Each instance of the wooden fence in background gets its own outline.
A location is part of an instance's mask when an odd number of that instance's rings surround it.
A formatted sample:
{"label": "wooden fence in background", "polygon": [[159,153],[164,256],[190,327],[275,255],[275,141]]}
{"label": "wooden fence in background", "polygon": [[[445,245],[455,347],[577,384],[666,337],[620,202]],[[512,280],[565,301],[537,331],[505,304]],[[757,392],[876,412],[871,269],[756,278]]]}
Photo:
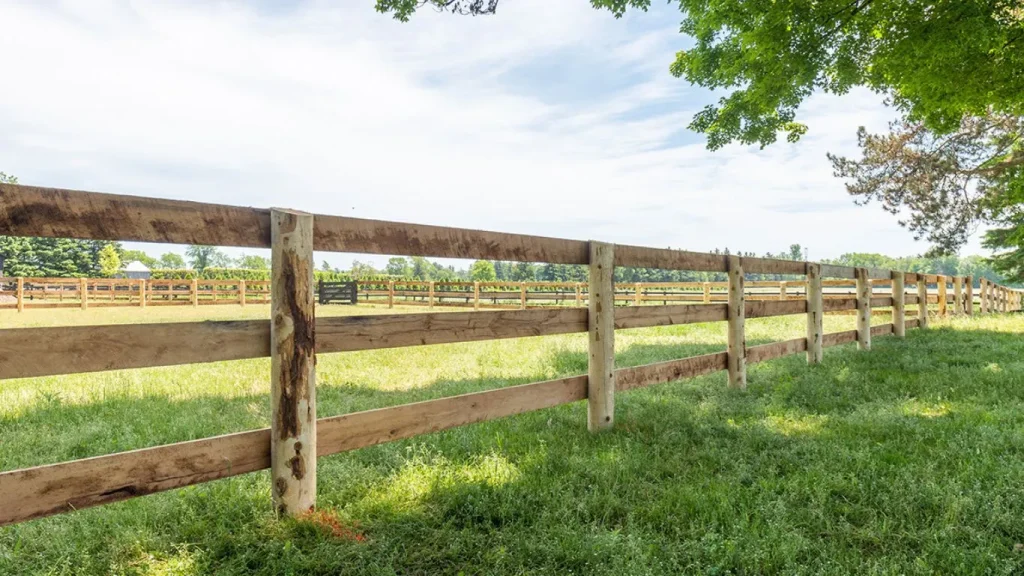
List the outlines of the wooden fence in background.
{"label": "wooden fence in background", "polygon": [[[270,281],[222,280],[178,280],[39,278],[0,278],[0,309],[37,309],[130,306],[134,307],[266,304],[270,302]],[[358,302],[377,305],[468,307],[476,309],[523,309],[556,306],[582,307],[587,305],[590,290],[587,282],[496,282],[380,280],[358,282]],[[700,304],[728,302],[728,282],[645,282],[614,284],[615,305],[642,305],[679,303]],[[968,302],[980,306],[987,291],[974,292],[973,278],[928,274],[928,301],[938,307],[939,314],[945,315],[951,310],[967,311]],[[807,281],[750,281],[745,284],[744,291],[746,300],[805,300]],[[827,299],[850,297],[856,294],[855,280],[823,279],[823,297]],[[1017,304],[1017,291],[993,284],[994,296],[1006,291],[1012,310]],[[874,293],[890,293],[891,280],[870,280]],[[988,285],[983,278],[978,287]]]}
{"label": "wooden fence in background", "polygon": [[[272,498],[279,514],[300,514],[316,502],[316,458],[444,429],[583,400],[587,401],[589,430],[613,427],[615,395],[632,389],[725,370],[731,387],[746,387],[746,365],[802,352],[810,363],[821,362],[823,348],[852,342],[867,351],[873,338],[928,325],[928,275],[803,262],[730,256],[633,246],[198,203],[0,184],[0,227],[7,235],[272,248],[271,320],[0,329],[0,378],[36,377],[110,370],[270,357],[271,427],[267,428],[0,473],[0,524],[12,523],[270,468]],[[321,251],[589,265],[588,307],[574,307],[313,318],[313,249]],[[590,366],[587,374],[354,413],[316,418],[314,354],[588,332]],[[714,321],[728,322],[728,345],[725,351],[629,368],[614,367],[615,330]],[[618,266],[729,273],[727,302],[617,306],[612,272]],[[744,335],[745,319],[798,314],[807,316],[807,336],[748,348]],[[804,299],[758,300],[746,298],[744,273],[806,275],[807,287]],[[821,315],[835,310],[857,310],[857,330],[824,334]],[[1020,294],[986,284],[982,286],[982,309],[1005,311]],[[856,295],[825,299],[823,278],[855,279]],[[870,310],[876,307],[891,307],[894,321],[872,327]],[[870,280],[892,280],[892,292],[874,295]],[[916,319],[905,320],[907,304],[916,305]],[[905,284],[916,284],[916,291],[907,293]]]}
{"label": "wooden fence in background", "polygon": [[0,278],[0,309],[40,309],[106,307],[189,306],[232,304],[244,306],[248,304],[265,304],[270,302],[270,281],[222,280],[199,280],[60,278]]}

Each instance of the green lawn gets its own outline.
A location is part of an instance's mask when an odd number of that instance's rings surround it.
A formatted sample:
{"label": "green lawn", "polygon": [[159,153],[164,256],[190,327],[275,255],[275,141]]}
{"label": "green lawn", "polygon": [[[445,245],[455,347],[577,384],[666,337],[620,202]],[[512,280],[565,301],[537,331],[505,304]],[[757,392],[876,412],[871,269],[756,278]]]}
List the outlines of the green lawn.
{"label": "green lawn", "polygon": [[[906,340],[878,337],[870,353],[858,353],[853,345],[827,349],[823,365],[808,368],[802,354],[750,366],[748,391],[727,390],[724,373],[617,395],[616,430],[596,436],[586,432],[584,402],[320,459],[318,515],[307,520],[278,522],[272,517],[267,473],[252,474],[0,529],[0,574],[774,574],[1015,574],[1024,568],[1024,315],[934,321],[930,330],[910,330]],[[268,426],[268,359],[0,382],[0,471]],[[318,414],[325,416],[586,372],[586,335],[575,335],[326,355],[318,358]],[[2,312],[2,327],[267,317],[268,306]],[[725,349],[725,323],[618,331],[617,363],[624,367]],[[804,316],[748,320],[748,345],[802,336]],[[826,331],[852,329],[854,316],[827,316]],[[324,307],[318,314],[351,314],[352,307]],[[359,306],[359,313],[389,312]]]}

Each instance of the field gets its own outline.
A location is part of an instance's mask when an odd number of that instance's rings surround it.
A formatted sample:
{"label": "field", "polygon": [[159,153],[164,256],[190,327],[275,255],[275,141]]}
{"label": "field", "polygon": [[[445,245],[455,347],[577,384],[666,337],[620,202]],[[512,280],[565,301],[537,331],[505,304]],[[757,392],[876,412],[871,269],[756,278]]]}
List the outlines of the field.
{"label": "field", "polygon": [[[0,574],[675,574],[1020,573],[1024,566],[1024,316],[1011,315],[937,320],[929,330],[909,330],[905,341],[877,337],[870,353],[858,353],[853,345],[827,349],[823,365],[808,368],[801,354],[750,366],[747,392],[727,390],[725,372],[617,395],[617,428],[608,434],[588,434],[583,402],[320,459],[318,513],[303,520],[278,522],[271,513],[268,473],[257,473],[0,529]],[[0,381],[0,471],[269,426],[269,359],[71,376]],[[320,417],[587,372],[587,334],[322,355],[317,366]],[[269,317],[268,306],[0,312],[3,327]],[[616,332],[617,364],[631,366],[725,349],[726,324],[714,323]],[[746,321],[749,346],[804,335],[803,315]],[[854,316],[826,316],[825,332],[853,329]],[[331,306],[317,314],[389,313],[382,308]]]}

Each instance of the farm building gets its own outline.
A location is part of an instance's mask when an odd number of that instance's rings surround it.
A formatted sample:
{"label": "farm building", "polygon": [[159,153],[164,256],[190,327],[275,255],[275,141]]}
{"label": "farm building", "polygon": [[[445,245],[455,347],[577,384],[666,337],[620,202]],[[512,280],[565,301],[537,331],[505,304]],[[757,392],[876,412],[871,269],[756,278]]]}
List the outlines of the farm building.
{"label": "farm building", "polygon": [[151,275],[150,269],[139,261],[131,261],[124,269],[124,277],[131,279],[150,279]]}

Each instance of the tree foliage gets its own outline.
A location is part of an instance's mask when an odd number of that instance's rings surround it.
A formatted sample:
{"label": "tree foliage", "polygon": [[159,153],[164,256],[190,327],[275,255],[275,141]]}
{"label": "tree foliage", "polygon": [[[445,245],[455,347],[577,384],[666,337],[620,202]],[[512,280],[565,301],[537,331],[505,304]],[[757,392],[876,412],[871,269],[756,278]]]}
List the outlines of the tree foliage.
{"label": "tree foliage", "polygon": [[99,273],[101,277],[110,278],[116,276],[121,269],[122,265],[121,258],[119,253],[115,246],[107,243],[99,252],[97,258],[97,262],[99,269]]}
{"label": "tree foliage", "polygon": [[495,268],[492,262],[485,260],[476,260],[471,266],[469,270],[469,276],[471,280],[484,282],[497,280]]}
{"label": "tree foliage", "polygon": [[858,132],[858,141],[863,156],[857,160],[829,154],[836,175],[850,180],[846,187],[859,203],[878,202],[885,210],[902,216],[901,223],[909,228],[917,238],[925,238],[932,242],[939,252],[954,252],[965,243],[969,234],[982,222],[996,222],[1013,216],[1024,197],[1021,191],[1024,186],[1024,117],[991,112],[983,115],[964,117],[956,131],[943,135],[930,129],[922,122],[903,120],[892,123],[888,134],[870,134],[862,127]]}
{"label": "tree foliage", "polygon": [[186,254],[190,266],[196,270],[201,271],[207,268],[223,268],[230,267],[232,263],[231,259],[216,246],[193,245],[186,248]]}
{"label": "tree foliage", "polygon": [[158,264],[156,267],[167,269],[180,269],[185,267],[186,263],[183,257],[177,253],[167,252],[160,256]]}

